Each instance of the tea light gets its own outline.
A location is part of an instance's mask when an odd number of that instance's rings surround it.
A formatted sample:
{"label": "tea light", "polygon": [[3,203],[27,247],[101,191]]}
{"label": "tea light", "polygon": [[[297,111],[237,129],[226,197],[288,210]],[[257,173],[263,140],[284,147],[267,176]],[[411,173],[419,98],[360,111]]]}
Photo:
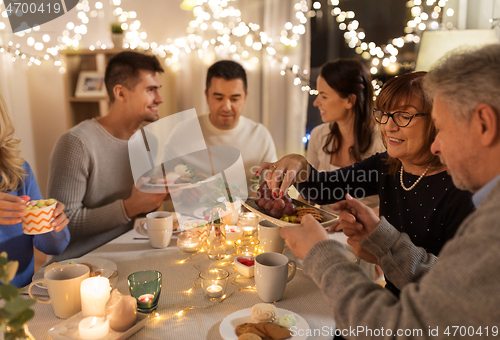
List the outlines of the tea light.
{"label": "tea light", "polygon": [[226,226],[226,241],[229,242],[234,242],[239,239],[243,235],[243,231],[239,228],[236,226]]}
{"label": "tea light", "polygon": [[213,284],[213,285],[207,287],[206,293],[207,297],[212,298],[216,298],[221,296],[223,291],[223,289],[221,286]]}
{"label": "tea light", "polygon": [[109,279],[102,277],[94,277],[83,280],[81,284],[80,291],[81,295],[82,315],[83,317],[94,316],[104,316],[105,312],[106,304],[110,296],[110,288]]}
{"label": "tea light", "polygon": [[229,274],[227,270],[216,268],[208,270],[202,271],[199,275],[201,282],[201,286],[206,298],[212,301],[215,301],[223,295],[227,285]]}
{"label": "tea light", "polygon": [[200,238],[200,234],[196,232],[191,230],[187,230],[180,233],[178,237],[177,244],[178,249],[182,253],[195,253],[199,251],[202,245]]}
{"label": "tea light", "polygon": [[256,237],[255,233],[257,232],[258,220],[258,216],[253,213],[249,212],[239,214],[238,225],[242,230],[243,232],[243,236],[252,237]]}
{"label": "tea light", "polygon": [[141,303],[146,303],[152,301],[154,299],[154,295],[152,294],[145,294],[141,295],[138,299]]}
{"label": "tea light", "polygon": [[78,325],[78,329],[80,338],[85,339],[99,339],[105,337],[109,332],[109,322],[104,320],[99,317],[92,316],[83,319]]}

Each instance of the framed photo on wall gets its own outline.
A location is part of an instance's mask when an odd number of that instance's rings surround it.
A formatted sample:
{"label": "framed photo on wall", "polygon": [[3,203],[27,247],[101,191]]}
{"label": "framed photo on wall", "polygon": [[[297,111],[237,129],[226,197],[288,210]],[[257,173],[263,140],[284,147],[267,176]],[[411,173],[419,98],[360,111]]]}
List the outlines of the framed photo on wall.
{"label": "framed photo on wall", "polygon": [[90,71],[81,71],[79,74],[78,80],[75,92],[75,97],[101,97],[103,98],[107,96],[106,89],[104,82],[104,74],[100,72]]}

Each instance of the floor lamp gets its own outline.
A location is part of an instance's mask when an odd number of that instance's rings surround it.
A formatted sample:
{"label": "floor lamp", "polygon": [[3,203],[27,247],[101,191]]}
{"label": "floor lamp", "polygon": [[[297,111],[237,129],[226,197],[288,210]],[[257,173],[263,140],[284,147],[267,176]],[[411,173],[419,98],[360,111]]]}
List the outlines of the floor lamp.
{"label": "floor lamp", "polygon": [[429,71],[433,64],[448,52],[456,48],[463,47],[479,47],[488,44],[497,43],[498,45],[499,42],[493,29],[473,29],[469,30],[450,30],[428,31],[424,31],[421,41],[416,64],[416,71]]}

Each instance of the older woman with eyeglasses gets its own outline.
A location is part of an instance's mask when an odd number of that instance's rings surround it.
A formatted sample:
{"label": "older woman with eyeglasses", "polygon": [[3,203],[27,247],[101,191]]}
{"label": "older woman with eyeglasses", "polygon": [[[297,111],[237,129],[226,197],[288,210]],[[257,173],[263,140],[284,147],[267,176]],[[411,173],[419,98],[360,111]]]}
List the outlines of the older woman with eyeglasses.
{"label": "older woman with eyeglasses", "polygon": [[[422,84],[426,72],[413,72],[391,79],[384,86],[376,100],[373,116],[380,125],[382,139],[387,148],[387,152],[376,154],[351,166],[328,172],[318,172],[300,155],[288,155],[274,163],[263,163],[258,172],[266,170],[266,179],[270,188],[276,196],[282,196],[287,188],[294,183],[304,199],[320,204],[328,204],[344,199],[348,193],[356,198],[377,194],[380,198],[380,214],[401,232],[404,232],[415,245],[425,248],[429,253],[438,254],[446,241],[452,238],[461,222],[473,209],[470,193],[457,189],[437,156],[431,154],[430,147],[437,133],[430,117],[432,102],[423,95]],[[367,253],[361,258],[378,264],[384,269],[384,259],[378,259]],[[386,277],[388,290],[399,296],[399,289]]]}

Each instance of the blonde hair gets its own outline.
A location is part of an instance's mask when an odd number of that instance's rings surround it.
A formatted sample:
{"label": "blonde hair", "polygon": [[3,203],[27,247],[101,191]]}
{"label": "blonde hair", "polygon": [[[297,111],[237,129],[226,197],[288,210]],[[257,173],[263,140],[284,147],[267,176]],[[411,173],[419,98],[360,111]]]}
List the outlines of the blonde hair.
{"label": "blonde hair", "polygon": [[10,118],[7,107],[2,97],[0,95],[0,192],[5,192],[9,190],[14,191],[19,189],[24,184],[24,169],[22,166],[24,163],[24,159],[20,158],[20,151],[18,147],[20,142],[19,139],[14,138],[14,127]]}

